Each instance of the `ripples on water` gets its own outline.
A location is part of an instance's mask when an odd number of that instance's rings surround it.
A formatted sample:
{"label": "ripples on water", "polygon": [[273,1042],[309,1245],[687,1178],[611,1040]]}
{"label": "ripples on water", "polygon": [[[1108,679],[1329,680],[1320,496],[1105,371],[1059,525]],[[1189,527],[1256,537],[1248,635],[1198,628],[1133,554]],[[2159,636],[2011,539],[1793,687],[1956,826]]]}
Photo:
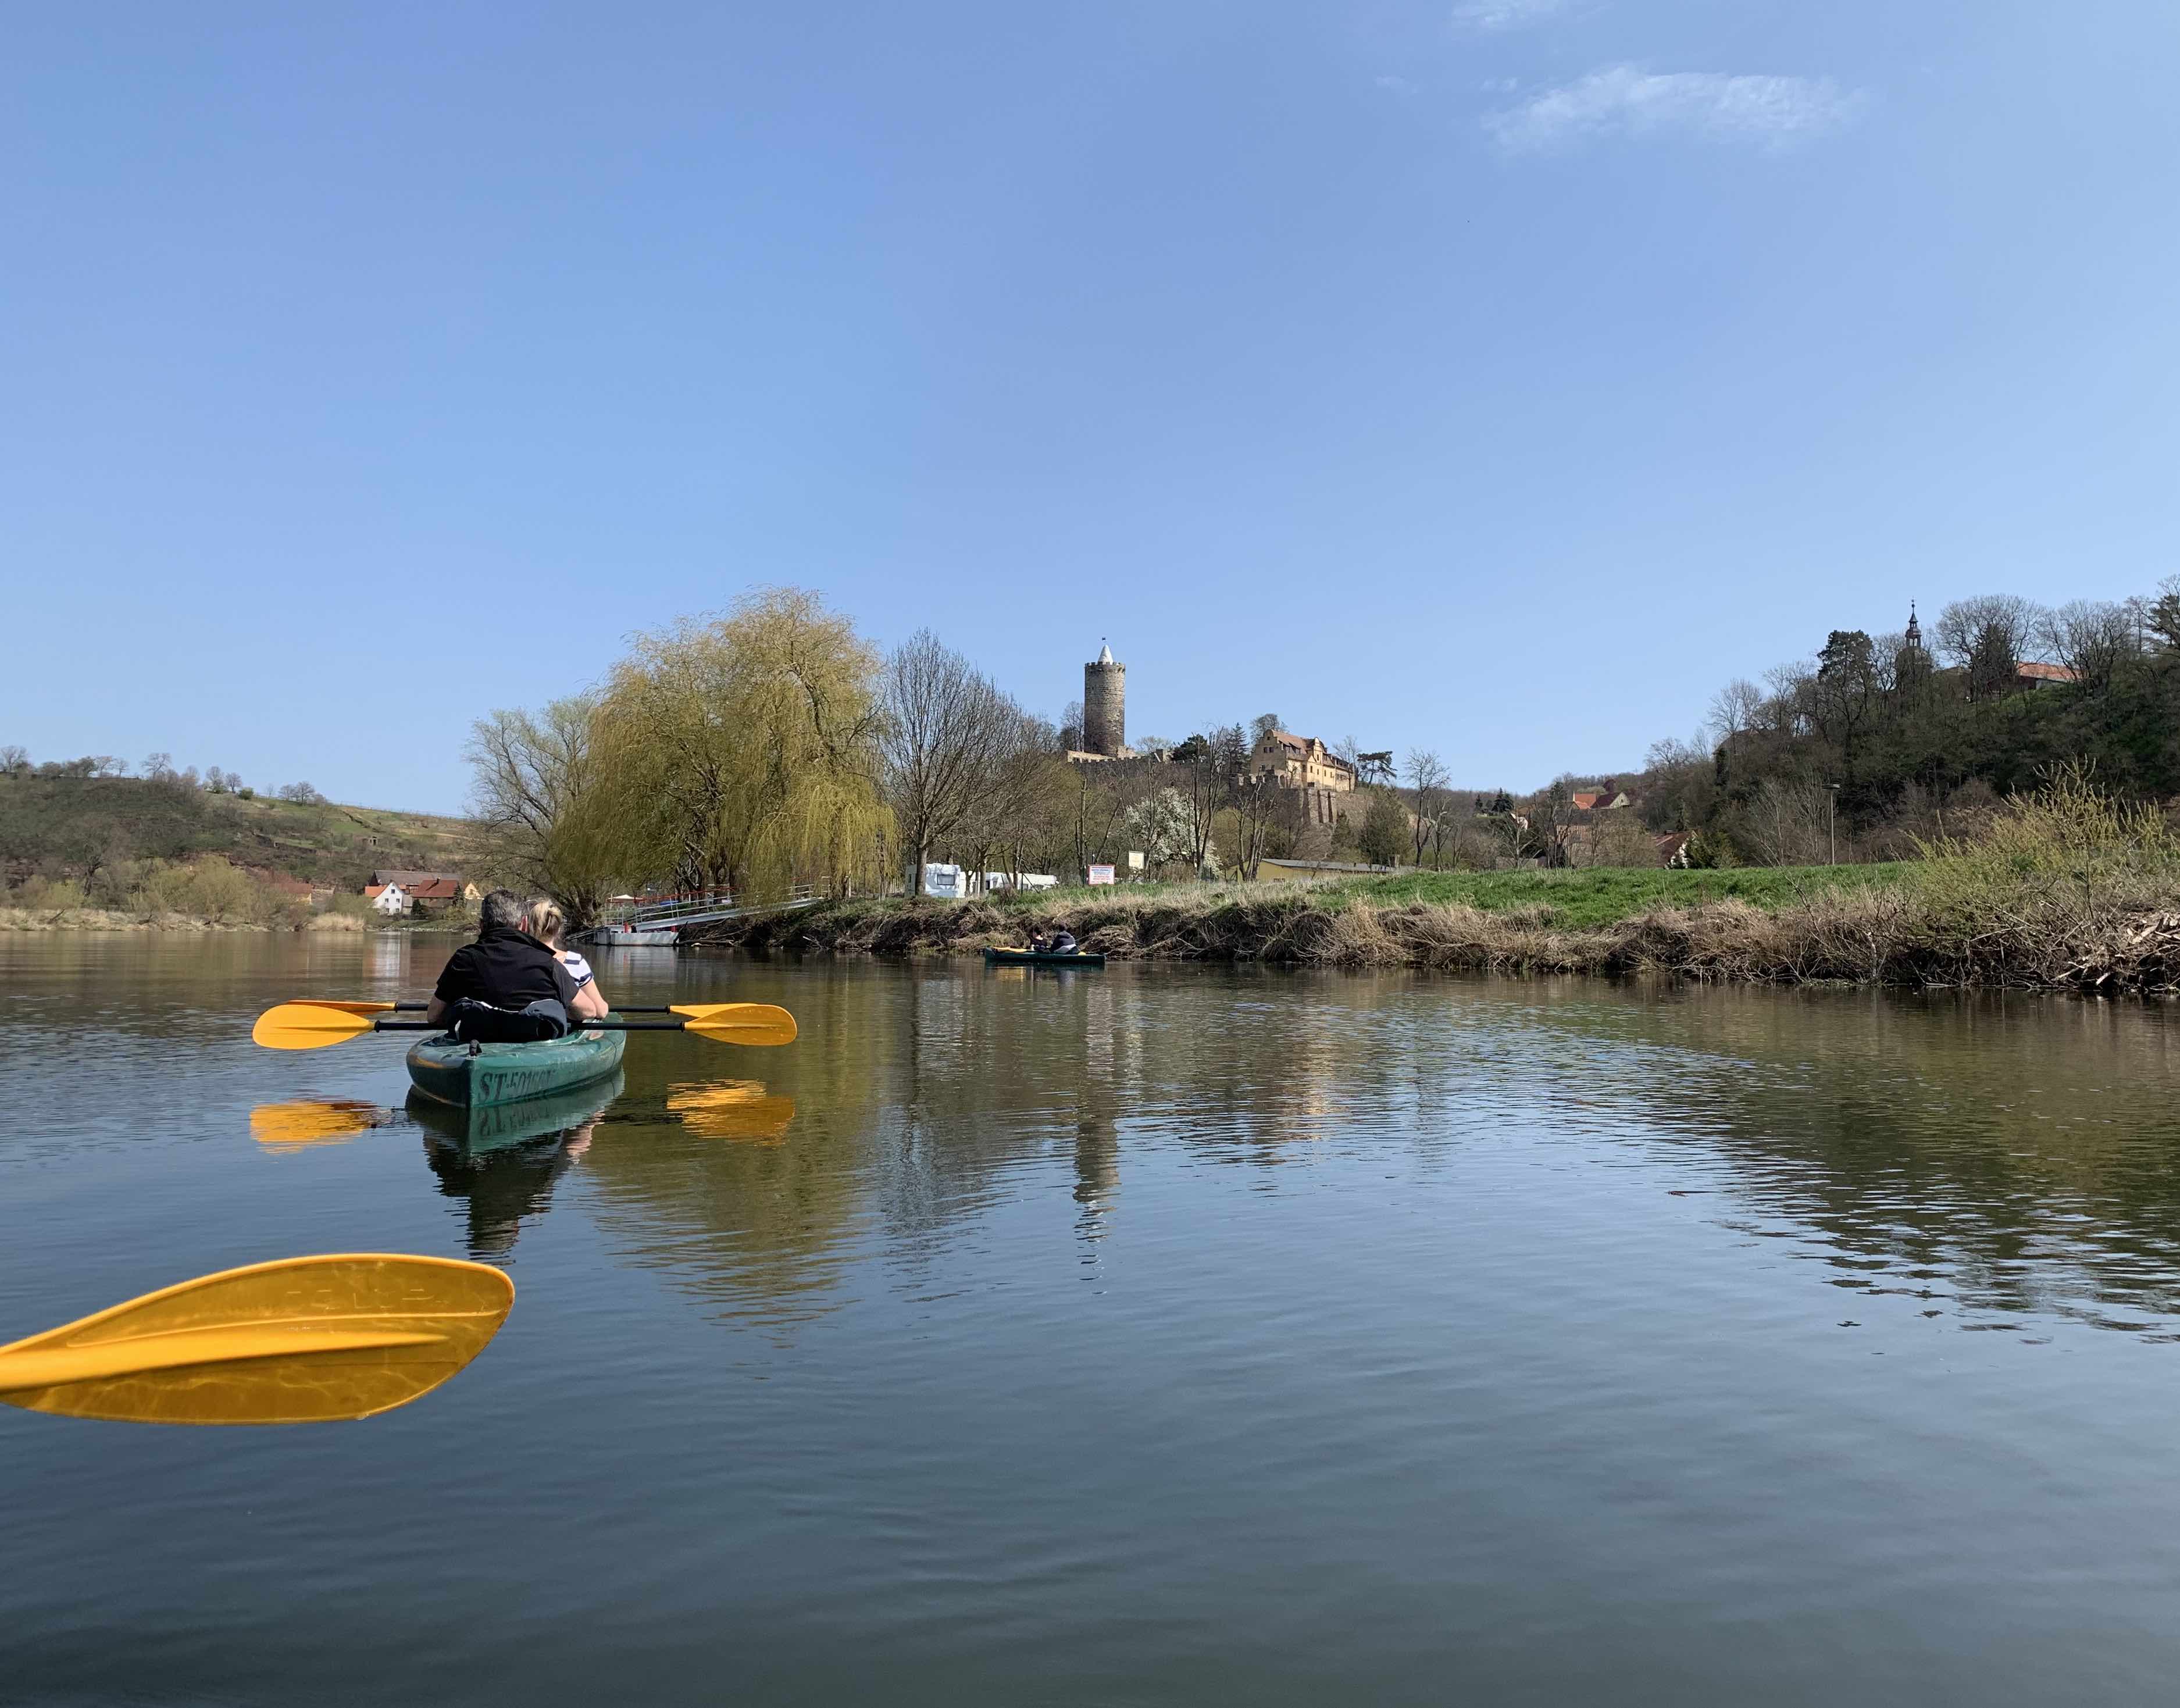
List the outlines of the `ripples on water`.
{"label": "ripples on water", "polygon": [[2180,1664],[2170,1442],[2180,1256],[2172,1022],[2164,1011],[2032,1002],[1128,968],[1052,976],[966,967],[773,967],[623,951],[600,969],[617,996],[779,1000],[801,1018],[799,1044],[765,1053],[658,1036],[634,1040],[619,1086],[474,1127],[410,1105],[397,1039],[278,1056],[248,1044],[248,1017],[287,994],[421,994],[447,945],[396,939],[0,941],[8,1125],[0,1143],[0,1335],[35,1330],[190,1273],[313,1248],[465,1253],[509,1265],[520,1294],[508,1330],[470,1372],[419,1406],[355,1427],[257,1433],[153,1431],[0,1413],[0,1492],[20,1570],[0,1575],[0,1672],[33,1700],[618,1700],[1209,1701],[2148,1700]]}

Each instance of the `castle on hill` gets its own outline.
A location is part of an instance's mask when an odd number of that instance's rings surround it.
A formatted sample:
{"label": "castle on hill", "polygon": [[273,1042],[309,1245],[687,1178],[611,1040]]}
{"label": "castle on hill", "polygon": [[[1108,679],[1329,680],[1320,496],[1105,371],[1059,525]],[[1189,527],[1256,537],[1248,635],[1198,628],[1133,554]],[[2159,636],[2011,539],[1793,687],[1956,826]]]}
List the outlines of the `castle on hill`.
{"label": "castle on hill", "polygon": [[[1301,791],[1304,817],[1310,822],[1331,825],[1343,815],[1341,796],[1351,795],[1358,784],[1356,766],[1318,738],[1274,730],[1260,736],[1249,755],[1248,776],[1252,783]],[[1165,754],[1138,755],[1126,744],[1126,665],[1115,658],[1108,644],[1102,644],[1098,656],[1085,664],[1080,747],[1067,752],[1069,761],[1084,764],[1131,763],[1145,766],[1166,763]]]}

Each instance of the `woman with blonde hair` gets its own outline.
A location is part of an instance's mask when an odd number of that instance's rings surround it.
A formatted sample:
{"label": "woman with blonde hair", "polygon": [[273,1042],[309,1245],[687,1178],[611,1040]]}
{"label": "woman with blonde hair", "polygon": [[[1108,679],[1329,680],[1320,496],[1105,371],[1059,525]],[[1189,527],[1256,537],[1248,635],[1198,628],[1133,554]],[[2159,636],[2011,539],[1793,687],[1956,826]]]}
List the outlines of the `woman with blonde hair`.
{"label": "woman with blonde hair", "polygon": [[565,926],[565,913],[558,903],[548,897],[541,896],[531,899],[527,912],[529,934],[550,949],[569,972],[578,990],[595,983],[595,975],[586,958],[575,951],[562,949],[560,939]]}

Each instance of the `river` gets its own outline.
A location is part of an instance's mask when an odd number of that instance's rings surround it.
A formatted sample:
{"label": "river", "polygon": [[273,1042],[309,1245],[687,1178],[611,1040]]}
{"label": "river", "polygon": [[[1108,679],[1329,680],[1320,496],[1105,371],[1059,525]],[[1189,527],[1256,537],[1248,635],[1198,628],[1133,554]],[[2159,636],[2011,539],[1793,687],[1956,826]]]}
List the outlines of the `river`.
{"label": "river", "polygon": [[399,1039],[278,1055],[248,1041],[253,1014],[284,996],[425,994],[447,939],[0,937],[0,1341],[219,1267],[315,1251],[399,1250],[500,1263],[519,1289],[506,1329],[470,1369],[414,1406],[361,1423],[271,1430],[162,1429],[0,1411],[0,1700],[41,1703],[2142,1703],[2179,1676],[2180,1036],[2172,1011],[2054,1001],[1136,967],[1059,975],[943,965],[766,964],[632,950],[600,957],[621,1000],[756,1000],[790,1007],[801,1040],[759,1052],[674,1035],[632,1038],[619,1094],[564,1112],[565,1136],[467,1155],[409,1111]]}

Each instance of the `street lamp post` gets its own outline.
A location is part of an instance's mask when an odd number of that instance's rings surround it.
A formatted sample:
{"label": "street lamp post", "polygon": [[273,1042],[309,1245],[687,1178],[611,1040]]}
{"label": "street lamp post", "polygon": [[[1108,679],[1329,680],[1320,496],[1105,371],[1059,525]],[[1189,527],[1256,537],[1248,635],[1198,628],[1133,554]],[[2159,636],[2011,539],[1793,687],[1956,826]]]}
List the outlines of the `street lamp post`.
{"label": "street lamp post", "polygon": [[1841,785],[1835,783],[1829,785],[1830,795],[1830,864],[1836,867],[1837,863],[1836,842],[1836,807]]}

